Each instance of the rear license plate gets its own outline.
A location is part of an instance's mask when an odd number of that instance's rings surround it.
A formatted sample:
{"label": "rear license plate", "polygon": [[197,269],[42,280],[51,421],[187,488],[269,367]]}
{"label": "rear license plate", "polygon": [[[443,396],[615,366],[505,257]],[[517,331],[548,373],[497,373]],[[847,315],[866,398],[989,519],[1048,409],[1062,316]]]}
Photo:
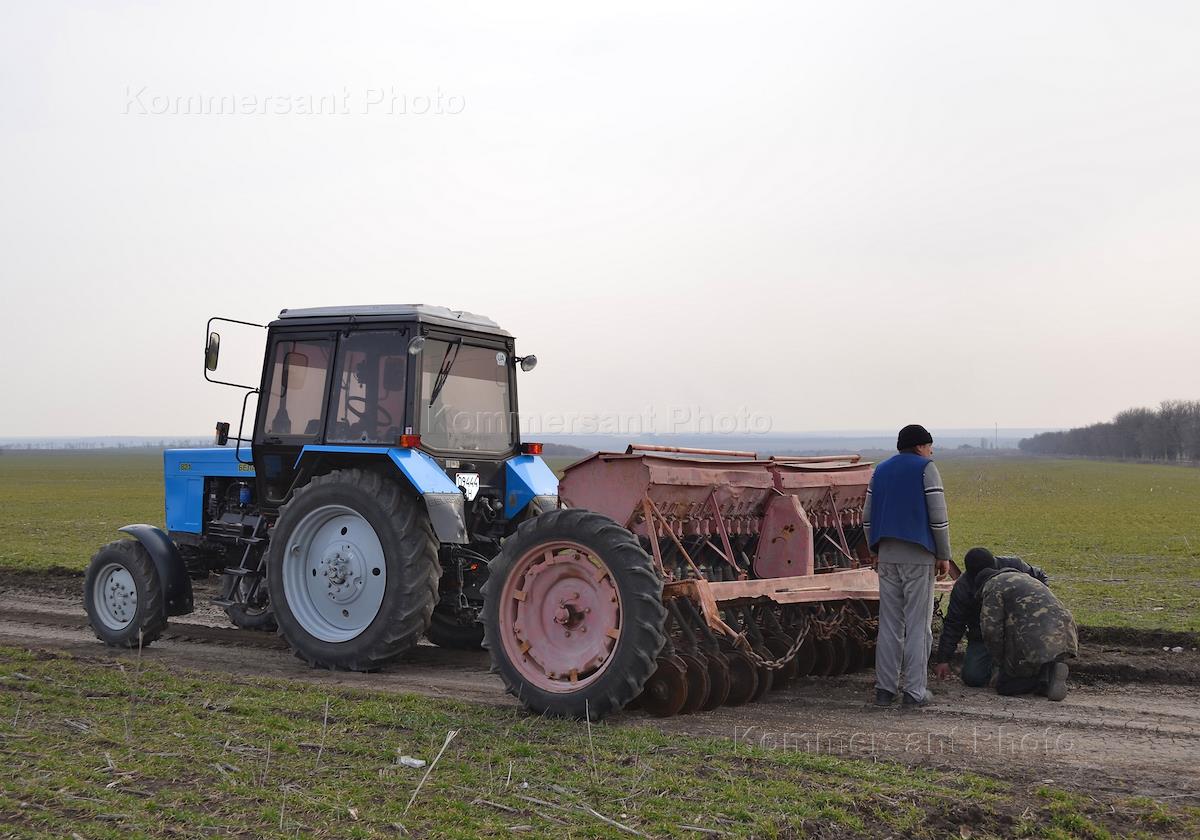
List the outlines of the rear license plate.
{"label": "rear license plate", "polygon": [[457,473],[455,480],[456,486],[463,489],[466,498],[469,502],[475,499],[478,493],[480,485],[479,473]]}

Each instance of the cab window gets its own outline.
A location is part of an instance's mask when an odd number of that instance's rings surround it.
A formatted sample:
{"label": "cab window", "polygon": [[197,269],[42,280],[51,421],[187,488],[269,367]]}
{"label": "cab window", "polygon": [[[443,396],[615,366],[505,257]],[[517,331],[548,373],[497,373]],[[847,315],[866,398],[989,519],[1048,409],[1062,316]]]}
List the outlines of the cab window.
{"label": "cab window", "polygon": [[273,353],[270,382],[263,429],[265,437],[300,437],[315,438],[320,434],[328,371],[332,352],[332,341],[323,339],[280,340],[276,342]]}
{"label": "cab window", "polygon": [[327,440],[331,442],[396,443],[403,430],[408,358],[404,333],[396,330],[358,332],[342,338],[339,347],[327,431]]}

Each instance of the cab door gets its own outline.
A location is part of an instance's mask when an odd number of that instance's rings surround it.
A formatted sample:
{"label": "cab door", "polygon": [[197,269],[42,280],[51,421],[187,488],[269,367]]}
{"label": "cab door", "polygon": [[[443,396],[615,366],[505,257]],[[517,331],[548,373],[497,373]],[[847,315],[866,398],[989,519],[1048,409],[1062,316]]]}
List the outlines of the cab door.
{"label": "cab door", "polygon": [[282,503],[295,477],[295,463],[303,446],[323,442],[331,368],[336,346],[336,332],[280,332],[272,335],[269,340],[253,441],[253,453],[259,502],[266,507],[275,507]]}

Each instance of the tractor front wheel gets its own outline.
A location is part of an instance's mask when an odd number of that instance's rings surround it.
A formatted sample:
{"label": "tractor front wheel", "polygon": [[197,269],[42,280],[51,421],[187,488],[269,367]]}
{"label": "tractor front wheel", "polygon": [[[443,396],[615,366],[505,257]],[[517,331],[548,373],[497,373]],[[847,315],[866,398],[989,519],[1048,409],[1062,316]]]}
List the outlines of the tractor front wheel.
{"label": "tractor front wheel", "polygon": [[653,673],[665,643],[664,626],[667,611],[662,601],[662,581],[636,536],[606,516],[581,509],[563,509],[544,513],[523,523],[491,563],[484,604],[485,645],[489,648],[494,670],[500,674],[508,691],[533,712],[562,717],[600,719],[638,698]]}
{"label": "tractor front wheel", "polygon": [[266,592],[265,581],[253,579],[247,576],[241,576],[227,573],[222,576],[222,590],[234,602],[223,609],[233,624],[240,629],[262,632],[276,632],[278,628]]}
{"label": "tractor front wheel", "polygon": [[460,650],[479,650],[482,646],[484,634],[482,624],[469,615],[464,615],[450,608],[439,606],[434,610],[430,627],[426,636],[432,643],[442,648]]}
{"label": "tractor front wheel", "polygon": [[437,598],[440,573],[437,545],[428,516],[418,499],[397,482],[370,470],[346,469],[313,478],[282,507],[270,541],[267,577],[271,604],[279,630],[297,655],[314,666],[357,671],[373,671],[390,663],[414,646],[428,629]]}
{"label": "tractor front wheel", "polygon": [[149,554],[139,541],[133,540],[120,540],[103,546],[93,557],[85,574],[84,595],[85,608],[96,636],[110,646],[134,649],[147,646],[160,637],[167,624],[164,599],[159,575]]}

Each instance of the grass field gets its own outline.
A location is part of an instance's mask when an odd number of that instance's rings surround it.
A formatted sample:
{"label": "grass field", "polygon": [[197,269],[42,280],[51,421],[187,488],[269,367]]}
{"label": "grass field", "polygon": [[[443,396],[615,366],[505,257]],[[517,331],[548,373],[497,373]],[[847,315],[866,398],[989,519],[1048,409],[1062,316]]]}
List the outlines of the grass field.
{"label": "grass field", "polygon": [[[994,837],[1104,838],[1134,834],[1188,836],[1200,828],[1200,812],[1150,800],[1082,796],[1035,783],[1032,788],[965,774],[764,748],[726,739],[680,739],[651,727],[592,727],[535,717],[513,710],[414,696],[343,690],[166,668],[127,658],[119,663],[0,648],[0,837],[126,838],[131,836],[362,837],[658,837]],[[402,754],[432,762],[451,731],[457,733],[421,788],[424,771],[397,763]]]}
{"label": "grass field", "polygon": [[[952,540],[957,557],[974,545],[987,545],[998,553],[1016,553],[1045,568],[1054,577],[1053,585],[1083,624],[1200,631],[1200,470],[1182,467],[1058,460],[948,459],[938,461],[946,483],[952,523]],[[5,452],[0,455],[0,569],[82,571],[98,546],[117,537],[115,528],[131,522],[162,523],[161,455],[157,452],[91,452]]]}
{"label": "grass field", "polygon": [[952,544],[958,558],[974,545],[985,545],[998,554],[1015,554],[1048,570],[1053,586],[1081,624],[1200,631],[1200,470],[1186,467],[1071,460],[1009,459],[946,459],[939,462],[950,507]]}

